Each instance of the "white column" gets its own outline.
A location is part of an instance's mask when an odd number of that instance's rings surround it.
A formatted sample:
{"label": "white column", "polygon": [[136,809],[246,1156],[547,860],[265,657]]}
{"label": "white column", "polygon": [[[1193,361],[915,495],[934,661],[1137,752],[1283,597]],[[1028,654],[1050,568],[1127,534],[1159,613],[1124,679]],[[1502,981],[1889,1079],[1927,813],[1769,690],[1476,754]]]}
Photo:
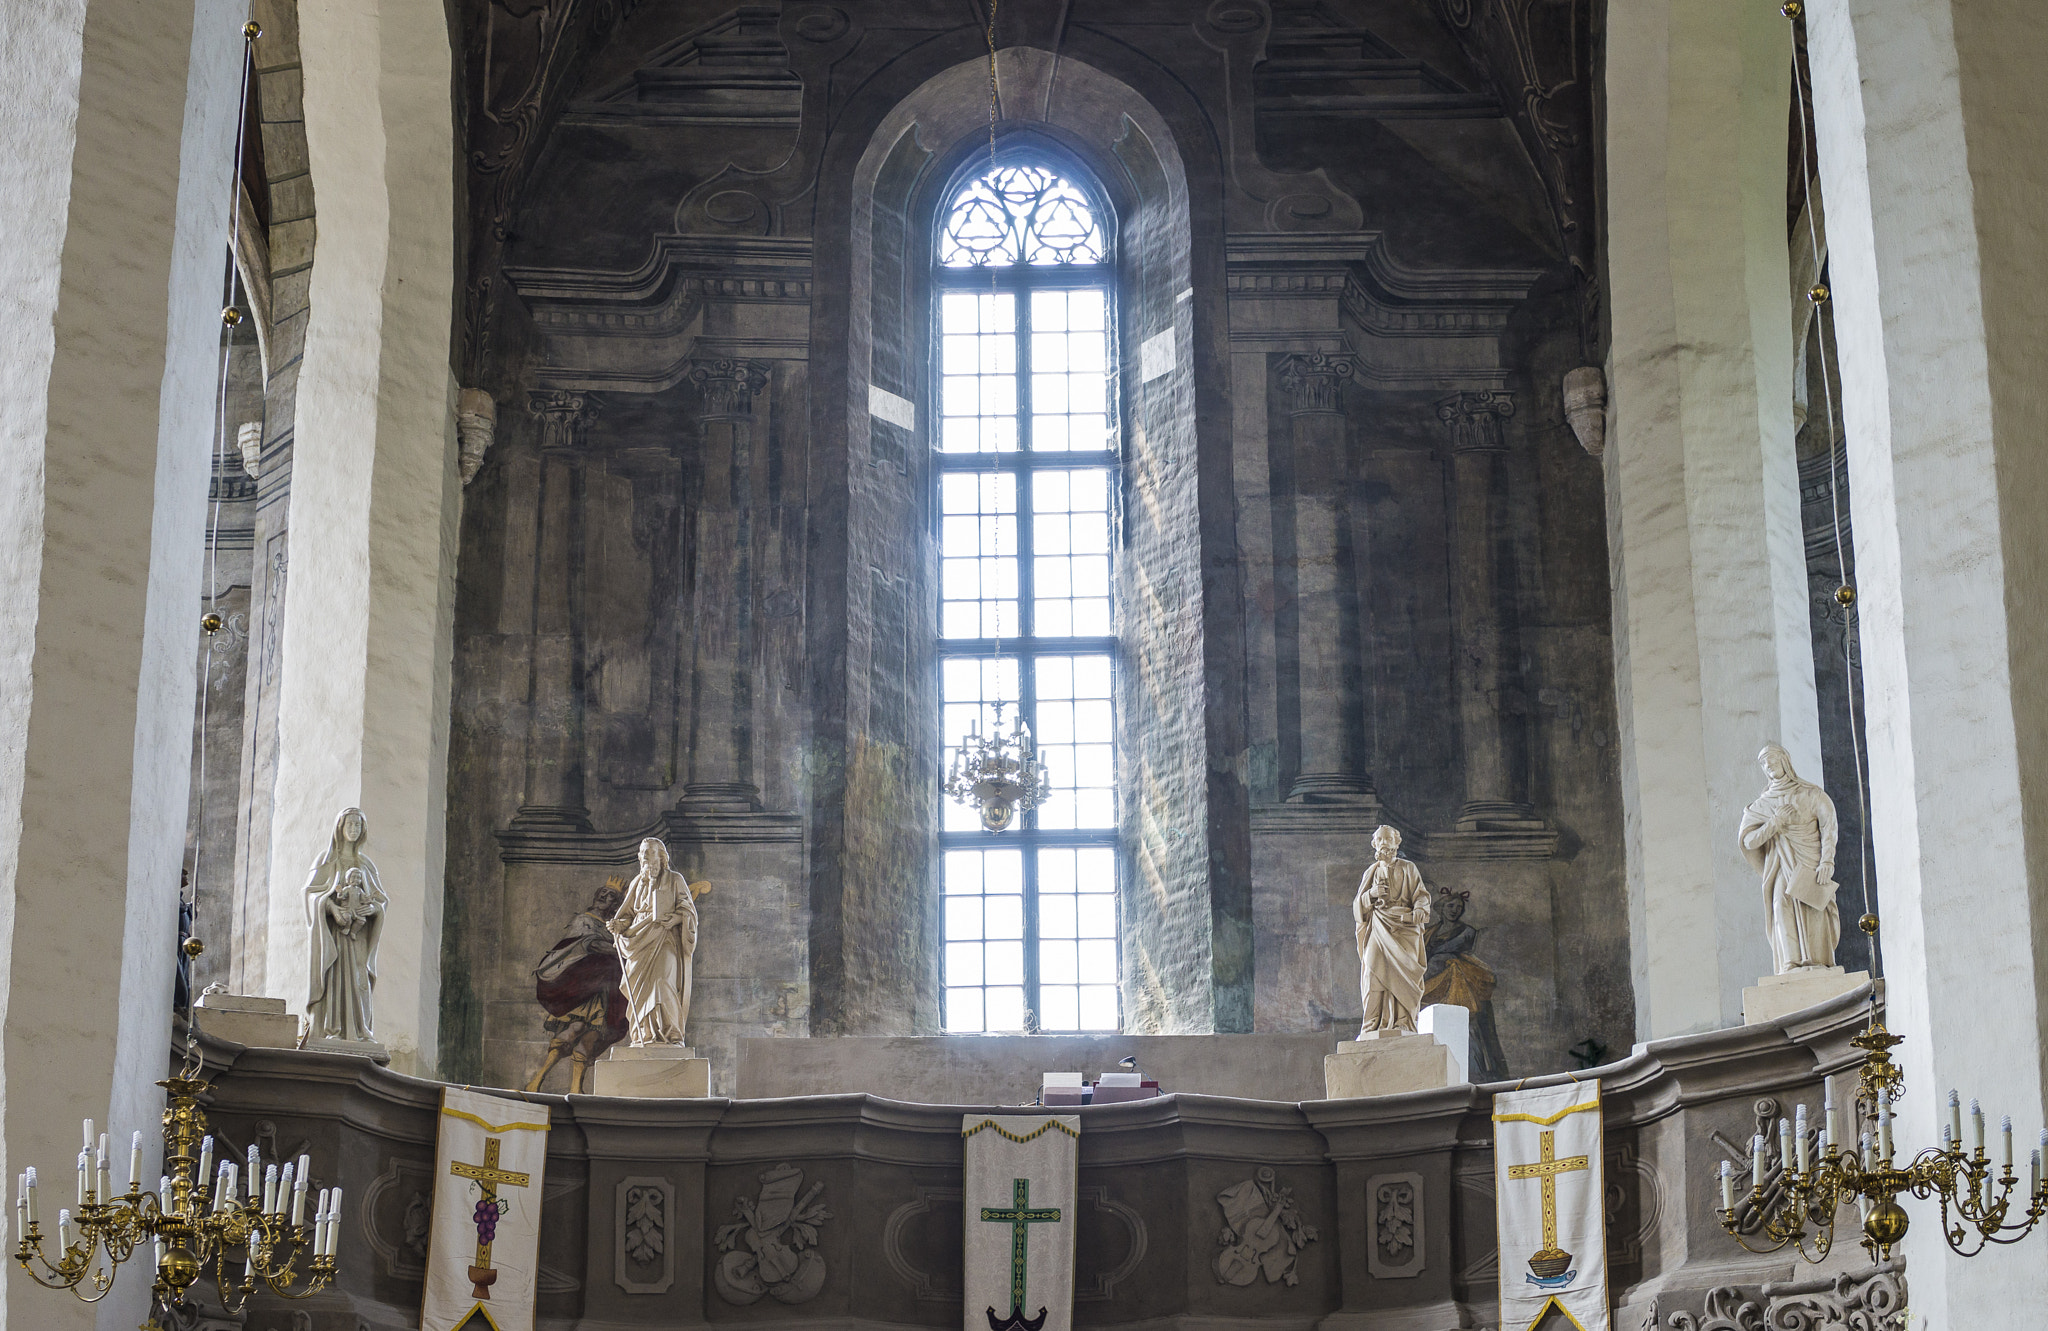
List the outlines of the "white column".
{"label": "white column", "polygon": [[[0,715],[0,1065],[0,1127],[7,1179],[35,1164],[62,1198],[85,1114],[154,1142],[169,1035],[178,878],[185,838],[201,562],[241,39],[239,6],[126,0],[12,6],[0,50],[0,403],[0,435],[10,446],[0,479]],[[133,1326],[143,1315],[144,1284],[131,1275],[98,1310],[36,1287],[8,1261],[0,1323],[25,1327]]]}
{"label": "white column", "polygon": [[342,807],[360,805],[370,825],[366,847],[392,900],[382,941],[375,1009],[376,1032],[401,1070],[428,1073],[435,1067],[454,552],[460,492],[454,443],[455,382],[449,368],[450,303],[453,297],[453,183],[459,167],[451,111],[451,60],[446,13],[437,0],[362,2],[301,7],[306,136],[320,219],[298,405],[291,499],[291,582],[284,615],[277,788],[271,840],[266,990],[302,1007],[308,995],[308,945],[303,884]]}
{"label": "white column", "polygon": [[[2038,315],[2048,284],[2039,220],[2048,213],[2048,100],[2036,73],[2048,55],[2048,14],[2022,1],[1953,6],[1943,0],[1808,0],[1808,18],[1853,502],[1876,872],[1892,1029],[1908,1040],[1897,1052],[1908,1078],[1902,1132],[1915,1148],[1938,1140],[1937,1109],[1952,1085],[2032,1138],[2044,1120],[2043,988],[2048,982],[2048,696],[2042,684],[2048,641],[2040,590],[2048,580],[2048,408],[2038,387],[2048,341]],[[2048,1266],[2033,1252],[1993,1250],[1969,1263],[1950,1256],[1927,1205],[1912,1203],[1907,1249],[1915,1327],[2002,1326],[2048,1300]]]}
{"label": "white column", "polygon": [[1610,8],[1606,57],[1613,427],[1605,455],[1638,1039],[1656,1038],[1740,1022],[1740,990],[1771,969],[1757,882],[1735,842],[1741,810],[1764,786],[1754,756],[1767,740],[1784,743],[1803,776],[1820,779],[1819,744],[1793,440],[1791,328],[1785,195],[1791,37],[1774,4],[1730,7],[1720,0],[1636,0]]}

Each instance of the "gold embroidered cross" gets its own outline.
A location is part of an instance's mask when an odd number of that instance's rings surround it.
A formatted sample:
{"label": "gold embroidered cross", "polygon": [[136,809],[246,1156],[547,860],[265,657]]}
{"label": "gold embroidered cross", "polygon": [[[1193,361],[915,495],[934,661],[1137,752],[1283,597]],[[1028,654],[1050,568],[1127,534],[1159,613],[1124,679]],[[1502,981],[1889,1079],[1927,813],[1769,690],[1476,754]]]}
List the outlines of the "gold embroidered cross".
{"label": "gold embroidered cross", "polygon": [[[498,1169],[502,1142],[500,1138],[486,1137],[483,1165],[454,1162],[450,1173],[476,1181],[482,1195],[481,1203],[496,1208],[499,1186],[530,1187],[530,1176],[525,1173]],[[474,1297],[487,1300],[489,1287],[495,1281],[496,1273],[490,1262],[491,1242],[485,1238],[485,1233],[495,1231],[494,1221],[489,1232],[480,1221],[474,1264],[468,1272],[474,1287]]]}
{"label": "gold embroidered cross", "polygon": [[1583,1155],[1559,1159],[1555,1157],[1555,1131],[1545,1131],[1540,1134],[1540,1157],[1538,1162],[1512,1166],[1508,1170],[1509,1178],[1517,1180],[1540,1179],[1542,1191],[1542,1217],[1545,1254],[1557,1253],[1556,1182],[1560,1174],[1589,1170],[1589,1158]]}

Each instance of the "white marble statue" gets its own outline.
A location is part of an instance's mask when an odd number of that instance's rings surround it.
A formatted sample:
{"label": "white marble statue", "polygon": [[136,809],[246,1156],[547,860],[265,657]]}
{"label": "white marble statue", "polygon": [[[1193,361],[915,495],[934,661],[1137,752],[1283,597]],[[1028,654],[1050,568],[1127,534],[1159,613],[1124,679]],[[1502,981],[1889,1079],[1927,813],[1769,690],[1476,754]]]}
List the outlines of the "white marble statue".
{"label": "white marble statue", "polygon": [[1840,918],[1833,873],[1839,830],[1834,803],[1820,786],[1797,777],[1786,749],[1771,742],[1757,756],[1769,782],[1765,791],[1745,809],[1739,835],[1743,853],[1760,876],[1776,973],[1785,974],[1805,968],[1833,966],[1840,933]]}
{"label": "white marble statue", "polygon": [[1361,1040],[1373,1032],[1416,1031],[1425,979],[1426,963],[1426,930],[1431,918],[1431,898],[1415,863],[1399,856],[1400,832],[1384,825],[1374,833],[1375,862],[1363,874],[1352,905],[1360,960],[1364,1020],[1360,1032]]}
{"label": "white marble statue", "polygon": [[639,844],[640,871],[627,887],[624,899],[606,926],[617,939],[628,1011],[629,1045],[684,1045],[691,998],[694,949],[697,943],[698,916],[691,887],[670,865],[668,850],[660,839],[648,837]]}
{"label": "white marble statue", "polygon": [[367,823],[360,809],[348,808],[337,819],[331,843],[313,867],[305,889],[310,937],[309,1039],[374,1040],[373,999],[378,946],[388,901],[373,863],[363,851]]}

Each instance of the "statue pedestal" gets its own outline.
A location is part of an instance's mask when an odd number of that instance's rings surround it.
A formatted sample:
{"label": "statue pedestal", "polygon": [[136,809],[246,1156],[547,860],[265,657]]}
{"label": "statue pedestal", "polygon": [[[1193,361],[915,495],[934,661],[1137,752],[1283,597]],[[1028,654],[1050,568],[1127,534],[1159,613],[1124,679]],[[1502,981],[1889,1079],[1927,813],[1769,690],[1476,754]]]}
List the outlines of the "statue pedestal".
{"label": "statue pedestal", "polygon": [[1336,1052],[1325,1058],[1326,1097],[1332,1099],[1364,1098],[1442,1088],[1462,1082],[1460,1063],[1436,1035],[1406,1032],[1374,1032],[1357,1041],[1339,1041]]}
{"label": "statue pedestal", "polygon": [[335,1038],[309,1038],[300,1047],[309,1052],[343,1054],[368,1058],[381,1065],[389,1063],[390,1057],[388,1050],[378,1041]]}
{"label": "statue pedestal", "polygon": [[630,1046],[614,1045],[592,1065],[592,1091],[593,1095],[632,1098],[701,1098],[709,1096],[709,1062],[689,1046]]}
{"label": "statue pedestal", "polygon": [[288,1010],[286,1000],[215,992],[202,994],[197,1000],[193,1016],[200,1030],[209,1036],[251,1047],[294,1048],[298,1046],[300,1023]]}
{"label": "statue pedestal", "polygon": [[1742,1001],[1744,1025],[1764,1024],[1854,990],[1869,981],[1868,971],[1847,972],[1841,967],[1805,967],[1788,973],[1761,977],[1758,984],[1744,989]]}

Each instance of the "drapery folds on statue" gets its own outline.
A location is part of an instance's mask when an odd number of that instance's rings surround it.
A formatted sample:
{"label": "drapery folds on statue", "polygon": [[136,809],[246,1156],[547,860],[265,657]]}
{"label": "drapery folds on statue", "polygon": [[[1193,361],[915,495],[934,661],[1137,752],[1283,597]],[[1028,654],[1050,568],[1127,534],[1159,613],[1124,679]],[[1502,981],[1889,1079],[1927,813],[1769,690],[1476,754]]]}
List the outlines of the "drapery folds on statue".
{"label": "drapery folds on statue", "polygon": [[1739,835],[1745,857],[1761,877],[1767,923],[1776,973],[1783,974],[1802,968],[1833,966],[1841,929],[1834,870],[1839,828],[1834,802],[1819,785],[1798,778],[1786,749],[1772,742],[1762,749],[1757,758],[1769,781],[1766,790],[1745,809]]}
{"label": "drapery folds on statue", "polygon": [[684,1044],[691,998],[693,962],[698,933],[698,915],[691,886],[671,868],[667,848],[660,839],[649,837],[640,842],[640,871],[628,886],[623,902],[605,927],[616,939],[622,970],[630,1043],[635,1046]]}
{"label": "drapery folds on statue", "polygon": [[1399,856],[1400,833],[1384,825],[1374,833],[1375,862],[1363,873],[1353,904],[1355,935],[1360,957],[1363,1012],[1361,1038],[1374,1031],[1415,1031],[1425,982],[1426,964],[1425,931],[1431,918],[1431,901],[1415,863]]}
{"label": "drapery folds on statue", "polygon": [[525,1088],[530,1092],[539,1091],[546,1076],[565,1056],[571,1060],[570,1094],[582,1093],[590,1061],[628,1034],[628,1014],[617,942],[607,927],[623,901],[623,879],[614,877],[598,890],[589,906],[571,920],[567,933],[546,952],[534,972],[536,1000],[547,1014],[545,1025],[551,1040],[543,1063]]}
{"label": "drapery folds on statue", "polygon": [[350,807],[338,815],[330,845],[312,867],[305,889],[310,939],[310,968],[307,1012],[311,1038],[373,1041],[373,995],[378,947],[388,902],[374,864],[362,849],[367,833],[363,811]]}

